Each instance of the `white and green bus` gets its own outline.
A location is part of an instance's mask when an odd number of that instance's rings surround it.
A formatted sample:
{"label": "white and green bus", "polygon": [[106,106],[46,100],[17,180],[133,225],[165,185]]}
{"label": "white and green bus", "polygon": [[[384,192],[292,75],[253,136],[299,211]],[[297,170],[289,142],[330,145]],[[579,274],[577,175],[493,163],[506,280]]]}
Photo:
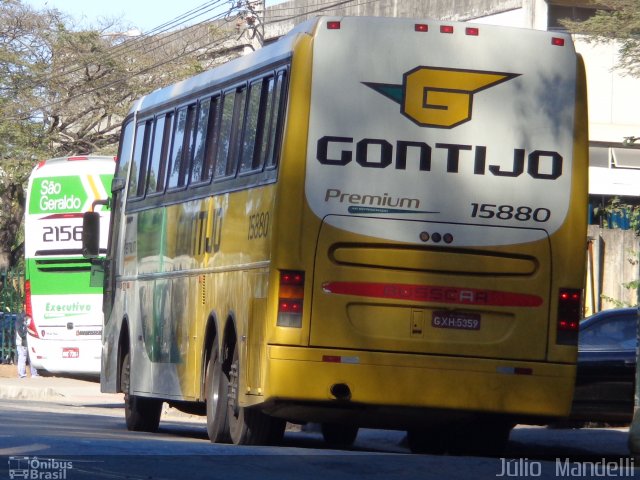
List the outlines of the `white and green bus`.
{"label": "white and green bus", "polygon": [[[108,198],[116,160],[111,156],[76,156],[50,159],[40,162],[34,169],[29,179],[25,213],[25,310],[28,322],[30,360],[35,367],[58,373],[99,374],[100,368],[102,321],[102,288],[90,286],[90,262],[82,257],[82,213],[92,209],[95,200]],[[106,206],[96,204],[95,211],[101,212],[101,222],[105,228],[105,238],[101,240],[101,250],[106,251],[106,232],[108,228],[109,212]]]}

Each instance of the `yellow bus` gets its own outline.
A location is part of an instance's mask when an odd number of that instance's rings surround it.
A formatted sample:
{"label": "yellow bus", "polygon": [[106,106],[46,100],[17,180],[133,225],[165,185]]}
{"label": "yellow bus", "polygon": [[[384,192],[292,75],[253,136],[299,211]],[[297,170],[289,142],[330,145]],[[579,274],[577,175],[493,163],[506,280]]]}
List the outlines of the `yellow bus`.
{"label": "yellow bus", "polygon": [[[325,440],[333,445],[351,445],[361,427],[408,430],[409,447],[416,452],[499,451],[515,422],[542,423],[568,414],[572,398],[584,272],[587,212],[587,120],[584,67],[567,34],[430,20],[353,17],[321,18],[301,24],[274,44],[139,99],[124,122],[113,189],[112,220],[106,265],[101,386],[103,392],[124,392],[126,422],[129,429],[153,431],[158,427],[163,402],[206,415],[210,441],[243,444],[273,443],[282,437],[286,423],[320,422]],[[97,235],[87,224],[86,238]]]}

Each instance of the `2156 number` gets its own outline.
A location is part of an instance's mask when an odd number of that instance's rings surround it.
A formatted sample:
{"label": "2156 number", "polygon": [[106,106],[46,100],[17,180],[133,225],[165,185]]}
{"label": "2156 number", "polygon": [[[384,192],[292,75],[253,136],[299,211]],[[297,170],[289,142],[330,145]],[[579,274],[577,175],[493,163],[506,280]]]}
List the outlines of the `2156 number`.
{"label": "2156 number", "polygon": [[472,209],[471,218],[486,218],[484,219],[496,218],[502,220],[510,220],[514,219],[523,222],[532,220],[539,223],[547,222],[551,216],[551,211],[546,208],[535,208],[524,206],[500,205],[471,203]]}
{"label": "2156 number", "polygon": [[82,241],[82,226],[56,226],[55,227],[47,226],[43,227],[43,242],[64,242],[73,240],[74,241]]}

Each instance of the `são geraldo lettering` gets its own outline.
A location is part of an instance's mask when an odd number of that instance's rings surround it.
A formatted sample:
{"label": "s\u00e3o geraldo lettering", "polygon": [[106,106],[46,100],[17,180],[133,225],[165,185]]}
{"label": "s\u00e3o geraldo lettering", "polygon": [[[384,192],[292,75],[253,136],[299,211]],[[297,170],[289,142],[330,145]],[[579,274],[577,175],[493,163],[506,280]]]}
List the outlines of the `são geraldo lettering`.
{"label": "s\u00e3o geraldo lettering", "polygon": [[62,193],[62,185],[58,182],[46,180],[43,180],[40,190],[41,197],[39,204],[41,210],[44,211],[71,210],[79,210],[81,206],[82,202],[79,198],[74,195],[67,196],[66,194],[61,197],[55,197]]}
{"label": "s\u00e3o geraldo lettering", "polygon": [[[365,168],[383,169],[394,165],[395,170],[407,170],[407,157],[418,158],[418,171],[431,171],[433,149],[446,152],[446,173],[459,173],[460,163],[472,161],[474,175],[490,175],[505,177],[517,177],[525,173],[525,165],[527,174],[536,179],[547,180],[555,180],[562,175],[563,157],[556,151],[537,150],[527,153],[524,149],[514,148],[511,168],[495,165],[487,165],[487,147],[461,144],[435,143],[434,147],[424,142],[398,140],[395,145],[384,139],[362,139],[355,144],[355,153],[353,147],[354,139],[350,137],[324,136],[318,140],[316,157],[321,164],[343,166],[351,162],[355,158],[356,163]],[[329,156],[329,150],[339,153],[336,159]]]}
{"label": "s\u00e3o geraldo lettering", "polygon": [[81,200],[77,197],[73,195],[69,196],[65,195],[61,198],[53,199],[45,196],[40,199],[40,209],[43,211],[70,210],[79,210],[81,206]]}

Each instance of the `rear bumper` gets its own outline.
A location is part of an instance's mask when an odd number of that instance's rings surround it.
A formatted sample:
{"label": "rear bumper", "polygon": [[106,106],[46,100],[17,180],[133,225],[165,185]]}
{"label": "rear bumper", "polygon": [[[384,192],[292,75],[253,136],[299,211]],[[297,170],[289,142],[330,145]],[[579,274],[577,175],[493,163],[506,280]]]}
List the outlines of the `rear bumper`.
{"label": "rear bumper", "polygon": [[39,340],[29,337],[29,358],[35,368],[47,370],[52,373],[69,373],[78,374],[99,375],[101,364],[101,350],[100,339],[98,338],[90,342],[77,342],[65,340]]}
{"label": "rear bumper", "polygon": [[[275,346],[269,346],[265,383],[265,409],[273,414],[301,421],[305,419],[305,408],[310,412],[334,408],[338,410],[360,409],[414,412],[407,421],[422,414],[427,410],[466,413],[484,413],[510,416],[516,419],[565,417],[569,414],[573,395],[575,372],[575,365],[468,358]],[[332,385],[346,384],[350,393],[350,400],[339,400],[331,393]],[[332,357],[333,362],[323,361],[326,356]],[[344,363],[335,363],[338,358]]]}

